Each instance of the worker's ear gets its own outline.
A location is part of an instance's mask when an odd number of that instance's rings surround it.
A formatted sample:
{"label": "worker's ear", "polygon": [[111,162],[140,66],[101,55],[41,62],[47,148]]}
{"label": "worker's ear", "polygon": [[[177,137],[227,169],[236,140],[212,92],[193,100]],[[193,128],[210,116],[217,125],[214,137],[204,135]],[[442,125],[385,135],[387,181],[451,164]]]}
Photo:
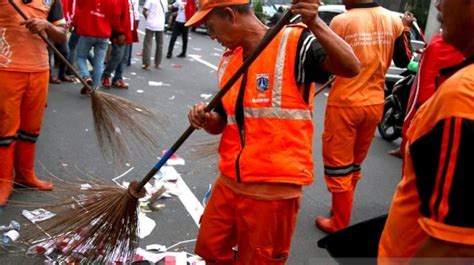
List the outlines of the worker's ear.
{"label": "worker's ear", "polygon": [[224,10],[224,11],[226,14],[227,20],[228,18],[231,23],[235,23],[236,17],[235,11],[231,8],[230,7],[226,7]]}

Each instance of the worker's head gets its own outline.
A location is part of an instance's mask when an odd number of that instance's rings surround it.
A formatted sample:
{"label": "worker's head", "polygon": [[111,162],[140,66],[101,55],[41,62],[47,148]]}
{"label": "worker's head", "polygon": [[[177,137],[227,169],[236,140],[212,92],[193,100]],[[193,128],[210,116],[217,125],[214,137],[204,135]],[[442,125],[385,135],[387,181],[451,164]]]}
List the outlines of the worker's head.
{"label": "worker's head", "polygon": [[474,27],[474,0],[436,0],[436,6],[440,12],[438,18],[441,24],[444,40],[453,45],[457,49],[464,53],[469,52],[472,54],[474,47],[474,34],[472,34],[472,30]]}
{"label": "worker's head", "polygon": [[203,23],[207,26],[208,33],[212,39],[216,39],[220,43],[227,48],[233,49],[239,46],[242,38],[242,22],[247,19],[254,16],[248,0],[200,0],[199,6],[200,8],[186,24],[186,26],[195,26]]}

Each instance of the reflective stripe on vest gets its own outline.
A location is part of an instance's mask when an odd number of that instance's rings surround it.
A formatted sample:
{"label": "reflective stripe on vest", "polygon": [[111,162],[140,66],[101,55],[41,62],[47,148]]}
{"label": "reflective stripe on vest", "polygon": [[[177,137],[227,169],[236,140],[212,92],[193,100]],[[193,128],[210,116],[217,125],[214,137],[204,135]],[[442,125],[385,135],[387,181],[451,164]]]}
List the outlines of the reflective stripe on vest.
{"label": "reflective stripe on vest", "polygon": [[39,134],[38,135],[32,134],[27,133],[22,131],[18,131],[18,138],[23,140],[35,143],[38,140]]}

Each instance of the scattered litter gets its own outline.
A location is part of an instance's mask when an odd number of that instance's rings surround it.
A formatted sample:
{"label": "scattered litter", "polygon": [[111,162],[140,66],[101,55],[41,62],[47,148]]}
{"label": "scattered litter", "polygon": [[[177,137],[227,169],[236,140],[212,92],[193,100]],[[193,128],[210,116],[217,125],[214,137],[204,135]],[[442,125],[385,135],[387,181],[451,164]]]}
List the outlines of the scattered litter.
{"label": "scattered litter", "polygon": [[19,231],[21,227],[21,226],[17,221],[13,220],[12,220],[8,226],[0,226],[0,232],[10,231],[11,230],[15,230]]}
{"label": "scattered litter", "polygon": [[53,113],[57,112],[55,111],[57,110],[53,110]]}
{"label": "scattered litter", "polygon": [[21,214],[31,222],[34,223],[46,220],[51,218],[57,214],[55,214],[46,210],[42,208],[40,208],[38,209],[29,211],[27,210],[23,210]]}
{"label": "scattered litter", "polygon": [[150,81],[148,82],[149,86],[170,86],[170,84],[167,84],[160,81],[156,82],[157,81]]}
{"label": "scattered litter", "polygon": [[199,48],[191,48],[196,51],[201,51],[203,49]]}
{"label": "scattered litter", "polygon": [[89,184],[87,183],[85,184],[81,184],[81,190],[87,190],[92,188],[93,187]]}
{"label": "scattered litter", "polygon": [[131,72],[130,74],[134,76],[136,75],[136,72]]}
{"label": "scattered litter", "polygon": [[115,133],[120,134],[121,132],[121,131],[119,127],[115,127]]}
{"label": "scattered litter", "polygon": [[201,94],[200,96],[206,100],[212,96],[212,94]]}
{"label": "scattered litter", "polygon": [[147,245],[146,248],[147,251],[152,251],[165,252],[167,251],[167,247],[163,245],[155,244],[150,244],[152,245]]}
{"label": "scattered litter", "polygon": [[174,100],[175,99],[175,95],[174,95],[170,97],[169,100]]}
{"label": "scattered litter", "polygon": [[85,131],[88,132],[90,130],[86,128]]}
{"label": "scattered litter", "polygon": [[178,64],[173,64],[171,65],[175,68],[182,68],[182,66]]}
{"label": "scattered litter", "polygon": [[327,98],[329,95],[329,93],[324,93],[324,94]]}
{"label": "scattered litter", "polygon": [[137,248],[136,252],[135,261],[140,261],[147,260],[153,263],[156,263],[162,260],[163,260],[166,255],[166,253],[163,253],[157,254],[144,250],[146,249],[141,248]]}
{"label": "scattered litter", "polygon": [[223,52],[224,50],[220,48],[214,48],[214,50],[218,51]]}
{"label": "scattered litter", "polygon": [[169,252],[165,257],[165,265],[187,265],[187,257],[186,253],[182,252],[174,253]]}
{"label": "scattered litter", "polygon": [[175,182],[180,176],[179,174],[173,166],[163,166],[159,171],[159,172],[154,175],[155,180],[171,181]]}
{"label": "scattered litter", "polygon": [[131,80],[131,79],[127,77],[123,77],[123,80]]}
{"label": "scattered litter", "polygon": [[141,57],[143,55],[142,51],[140,51],[136,53],[136,57],[137,56]]}
{"label": "scattered litter", "polygon": [[209,184],[209,187],[202,200],[202,205],[205,207],[208,201],[212,191],[212,184]]}
{"label": "scattered litter", "polygon": [[137,93],[144,93],[144,90],[137,90]]}
{"label": "scattered litter", "polygon": [[218,53],[214,53],[211,55],[219,57],[222,55]]}
{"label": "scattered litter", "polygon": [[67,167],[69,165],[65,163],[62,163],[63,168],[64,167]]}
{"label": "scattered litter", "polygon": [[138,217],[139,237],[142,239],[146,237],[151,234],[156,225],[156,222],[152,219],[148,217],[144,214],[143,213],[139,213]]}
{"label": "scattered litter", "polygon": [[125,163],[126,166],[129,167],[130,167],[130,164],[129,163]]}
{"label": "scattered litter", "polygon": [[18,231],[14,230],[10,230],[2,235],[2,243],[8,245],[6,244],[10,244],[14,242],[18,239],[20,235]]}
{"label": "scattered litter", "polygon": [[[134,167],[131,167],[131,168],[127,170],[127,171],[122,174],[118,176],[111,180],[119,186],[125,187],[116,181],[126,175],[134,169]],[[128,163],[125,165],[130,166]]]}
{"label": "scattered litter", "polygon": [[[185,160],[177,155],[175,152],[171,157],[171,158],[168,159],[167,164],[167,165],[172,166],[181,165],[185,165]],[[162,155],[165,155],[168,150],[166,149],[162,151]]]}

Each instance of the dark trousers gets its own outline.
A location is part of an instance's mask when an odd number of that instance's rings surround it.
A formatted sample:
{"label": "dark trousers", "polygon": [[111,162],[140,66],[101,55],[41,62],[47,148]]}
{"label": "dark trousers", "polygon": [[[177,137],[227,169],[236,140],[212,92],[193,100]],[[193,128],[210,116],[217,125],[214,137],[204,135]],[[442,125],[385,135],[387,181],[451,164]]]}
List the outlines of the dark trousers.
{"label": "dark trousers", "polygon": [[[55,62],[58,62],[59,66],[58,75],[60,77],[65,75],[65,72],[67,67],[60,59],[56,57],[52,49],[48,48],[49,55],[50,71],[52,77],[52,71],[54,67],[53,58],[56,58]],[[66,42],[61,44],[55,44],[56,49],[67,59],[69,56],[69,48]]]}
{"label": "dark trousers", "polygon": [[173,30],[168,49],[168,55],[172,55],[172,54],[174,47],[175,42],[178,36],[181,35],[183,44],[182,45],[182,50],[181,54],[185,55],[186,54],[188,38],[188,29],[189,28],[185,27],[185,23],[177,22],[175,22],[173,26]]}

